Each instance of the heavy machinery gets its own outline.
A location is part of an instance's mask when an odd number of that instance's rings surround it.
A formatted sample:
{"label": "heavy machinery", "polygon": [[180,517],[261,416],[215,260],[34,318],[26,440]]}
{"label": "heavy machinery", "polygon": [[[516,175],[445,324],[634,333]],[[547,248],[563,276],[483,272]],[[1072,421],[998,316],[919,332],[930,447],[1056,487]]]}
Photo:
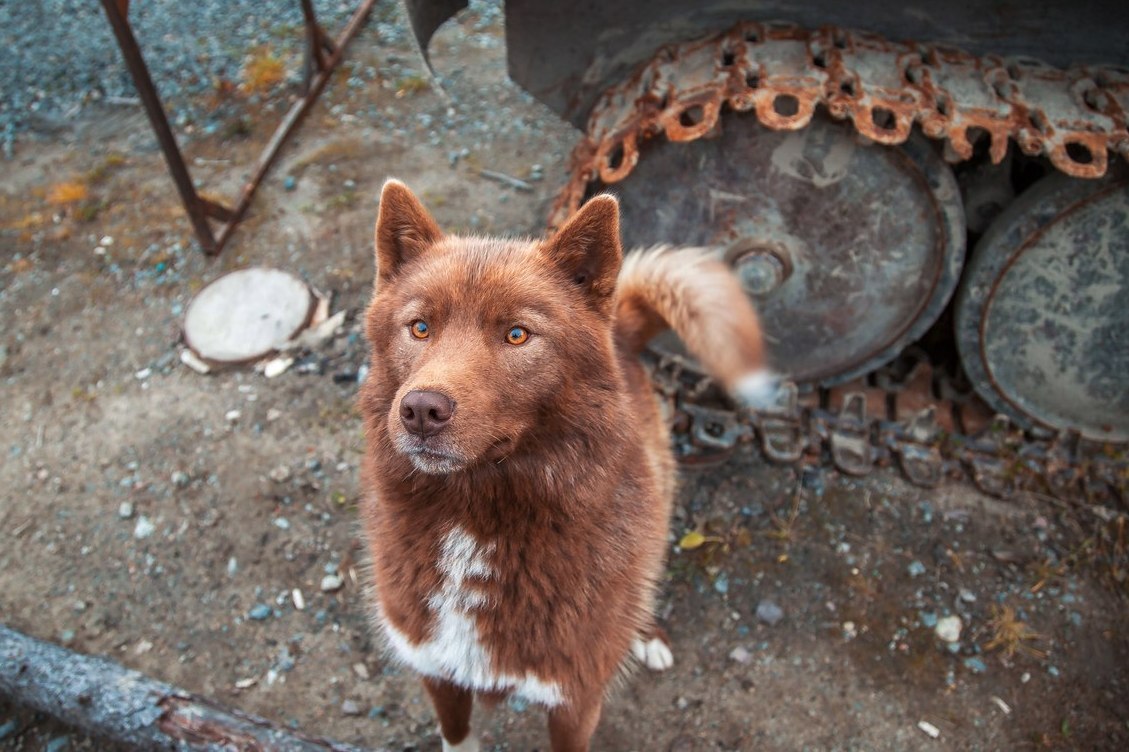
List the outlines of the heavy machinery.
{"label": "heavy machinery", "polygon": [[[1129,473],[1129,4],[1115,0],[992,2],[913,0],[895,5],[831,0],[739,0],[551,3],[544,0],[506,0],[508,70],[516,82],[584,132],[571,158],[571,176],[552,209],[553,227],[594,193],[611,186],[621,201],[627,247],[663,242],[715,245],[742,280],[764,318],[774,365],[789,379],[775,408],[753,412],[732,409],[673,342],[655,342],[652,363],[657,385],[670,397],[681,448],[688,460],[754,440],[777,462],[827,455],[841,471],[861,475],[877,464],[897,462],[913,482],[931,486],[949,474],[968,474],[982,489],[1001,496],[1027,488],[1125,502]],[[467,5],[464,0],[404,0],[421,50],[442,22]]]}

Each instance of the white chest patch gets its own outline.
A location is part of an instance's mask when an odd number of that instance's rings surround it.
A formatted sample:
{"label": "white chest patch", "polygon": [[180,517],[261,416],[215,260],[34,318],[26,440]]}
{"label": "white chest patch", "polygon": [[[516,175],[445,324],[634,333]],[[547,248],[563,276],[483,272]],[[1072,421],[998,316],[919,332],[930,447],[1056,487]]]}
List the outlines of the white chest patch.
{"label": "white chest patch", "polygon": [[528,671],[523,676],[495,673],[491,656],[481,641],[475,618],[476,612],[494,607],[483,594],[467,581],[490,579],[495,574],[487,559],[494,549],[494,544],[483,545],[463,529],[456,526],[444,537],[437,566],[443,579],[439,587],[428,599],[428,608],[434,613],[431,634],[423,642],[415,643],[383,617],[381,623],[396,657],[420,673],[479,691],[510,691],[529,701],[549,707],[560,705],[564,699],[556,682],[544,682]]}

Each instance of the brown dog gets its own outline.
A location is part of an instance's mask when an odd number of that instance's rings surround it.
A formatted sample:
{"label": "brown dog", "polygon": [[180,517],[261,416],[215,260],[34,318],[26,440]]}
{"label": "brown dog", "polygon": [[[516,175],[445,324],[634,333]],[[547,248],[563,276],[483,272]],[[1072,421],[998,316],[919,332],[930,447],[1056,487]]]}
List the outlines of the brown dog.
{"label": "brown dog", "polygon": [[671,325],[714,375],[734,392],[754,396],[768,385],[757,318],[734,277],[705,251],[657,249],[634,254],[622,263],[616,200],[605,195],[592,198],[553,238],[541,241],[445,236],[412,192],[395,180],[383,188],[376,230],[377,283],[366,321],[373,365],[359,397],[368,443],[363,472],[367,493],[363,515],[375,579],[376,621],[396,658],[420,673],[436,708],[445,751],[478,749],[469,725],[474,695],[494,701],[512,693],[548,708],[552,750],[587,750],[607,688],[631,653],[656,670],[671,665],[670,649],[656,636],[651,607],[667,548],[668,522],[675,480],[669,437],[638,355],[648,339]]}

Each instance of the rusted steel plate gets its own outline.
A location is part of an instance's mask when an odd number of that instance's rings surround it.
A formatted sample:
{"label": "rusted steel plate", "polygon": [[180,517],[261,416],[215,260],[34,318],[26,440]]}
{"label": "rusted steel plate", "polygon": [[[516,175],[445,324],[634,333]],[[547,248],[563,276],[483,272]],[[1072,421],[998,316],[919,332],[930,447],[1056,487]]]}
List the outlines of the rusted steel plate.
{"label": "rusted steel plate", "polygon": [[613,187],[621,200],[625,241],[630,246],[670,243],[719,246],[760,309],[767,332],[787,333],[771,343],[773,367],[794,381],[827,385],[848,380],[879,367],[920,336],[937,317],[953,292],[963,259],[965,233],[959,191],[949,168],[919,134],[898,150],[861,145],[849,127],[818,117],[802,132],[769,131],[750,115],[730,114],[719,120],[720,135],[698,141],[692,148],[666,142],[653,143],[630,177]]}
{"label": "rusted steel plate", "polygon": [[1076,428],[1089,440],[1129,441],[1129,171],[1122,169],[1100,181],[1081,181],[1054,174],[1019,197],[990,227],[970,258],[956,310],[958,344],[963,363],[975,388],[991,405],[1025,427]]}

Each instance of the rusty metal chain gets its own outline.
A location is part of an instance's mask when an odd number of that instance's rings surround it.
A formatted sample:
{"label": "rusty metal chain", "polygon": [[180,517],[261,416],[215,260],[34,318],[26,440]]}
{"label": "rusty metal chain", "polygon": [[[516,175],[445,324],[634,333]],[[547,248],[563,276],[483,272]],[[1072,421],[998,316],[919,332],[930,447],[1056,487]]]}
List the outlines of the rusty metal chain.
{"label": "rusty metal chain", "polygon": [[[754,443],[771,463],[796,465],[830,463],[844,474],[863,477],[878,467],[896,466],[912,484],[932,489],[948,478],[969,480],[983,492],[1001,498],[1011,498],[1028,491],[1114,508],[1129,504],[1129,455],[1123,447],[1084,441],[1077,432],[1037,435],[1024,432],[1002,415],[993,416],[973,435],[965,435],[950,416],[959,413],[959,398],[943,397],[924,407],[904,404],[912,392],[915,374],[932,373],[928,361],[920,360],[904,379],[893,374],[893,367],[872,374],[873,387],[841,390],[836,407],[820,405],[826,391],[803,395],[794,383],[784,382],[773,407],[755,411],[733,407],[714,383],[691,362],[675,354],[646,351],[644,359],[658,393],[665,399],[680,460],[686,465],[706,464],[727,458],[742,444]],[[870,414],[875,391],[883,397],[881,414]]]}
{"label": "rusty metal chain", "polygon": [[[972,158],[975,139],[985,137],[993,164],[1005,158],[1010,138],[1028,155],[1044,155],[1060,172],[1090,179],[1105,175],[1111,152],[1129,157],[1129,70],[1095,66],[1057,70],[1033,60],[974,55],[948,46],[891,42],[875,35],[826,27],[812,32],[790,24],[746,22],[709,38],[664,47],[625,82],[605,92],[592,111],[587,133],[571,155],[571,177],[554,202],[549,225],[555,228],[577,209],[595,180],[607,185],[626,179],[638,162],[640,144],[659,135],[676,142],[694,141],[713,131],[724,108],[754,113],[761,124],[778,131],[806,128],[820,104],[836,119],[850,119],[861,137],[886,145],[904,143],[916,122],[928,137],[945,140],[945,158],[952,163]],[[1129,504],[1129,460],[1125,448],[1084,442],[1077,433],[1027,435],[999,414],[974,431],[965,432],[948,417],[960,413],[959,393],[940,381],[941,396],[913,406],[908,381],[890,368],[871,374],[872,390],[841,391],[835,404],[822,404],[817,392],[803,396],[795,384],[785,384],[776,407],[756,412],[734,409],[697,367],[673,354],[652,352],[646,357],[655,384],[670,406],[676,443],[685,462],[694,463],[726,456],[741,444],[755,442],[770,461],[793,464],[828,460],[843,473],[860,476],[879,466],[896,465],[913,484],[932,488],[948,477],[965,477],[991,496],[1010,497],[1024,490],[1078,498],[1100,504]],[[874,391],[884,410],[873,410]]]}
{"label": "rusty metal chain", "polygon": [[694,141],[714,129],[724,105],[738,112],[752,111],[763,125],[775,130],[797,130],[806,127],[820,104],[836,119],[851,119],[860,136],[883,145],[901,144],[909,137],[915,121],[929,138],[945,139],[945,157],[954,162],[971,159],[976,133],[989,138],[989,155],[995,164],[1005,157],[1010,137],[1027,155],[1045,155],[1058,170],[1075,177],[1094,178],[1105,175],[1111,151],[1129,159],[1129,71],[1117,67],[1081,66],[1062,71],[1027,58],[977,57],[956,48],[929,44],[892,42],[875,35],[827,27],[812,31],[791,24],[744,22],[716,36],[661,48],[655,57],[624,82],[605,92],[592,110],[586,135],[571,154],[571,179],[558,196],[549,219],[554,228],[578,208],[591,182],[616,183],[629,175],[638,162],[640,143],[659,134],[674,142]]}

